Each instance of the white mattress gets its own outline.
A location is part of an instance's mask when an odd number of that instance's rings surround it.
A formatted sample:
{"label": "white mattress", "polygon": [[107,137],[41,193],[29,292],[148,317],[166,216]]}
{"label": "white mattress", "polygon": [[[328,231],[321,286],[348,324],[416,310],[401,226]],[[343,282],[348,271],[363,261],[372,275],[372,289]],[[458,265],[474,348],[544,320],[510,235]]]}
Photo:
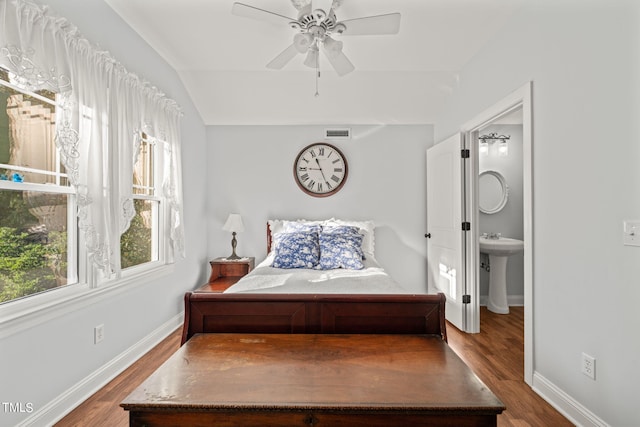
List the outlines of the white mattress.
{"label": "white mattress", "polygon": [[282,269],[270,267],[273,261],[272,254],[265,259],[254,270],[226,290],[225,293],[302,293],[325,294],[410,294],[410,292],[399,285],[385,272],[373,258],[369,257],[364,261],[365,268],[361,270],[349,270],[343,269],[325,270],[303,269]]}

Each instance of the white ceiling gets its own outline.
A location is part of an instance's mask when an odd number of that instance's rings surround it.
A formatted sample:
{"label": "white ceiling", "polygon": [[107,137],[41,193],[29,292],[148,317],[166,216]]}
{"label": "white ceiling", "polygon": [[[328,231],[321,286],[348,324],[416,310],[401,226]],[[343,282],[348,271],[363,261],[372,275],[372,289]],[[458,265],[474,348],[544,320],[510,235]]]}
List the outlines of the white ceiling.
{"label": "white ceiling", "polygon": [[[343,37],[344,51],[357,70],[340,78],[326,62],[321,62],[320,97],[315,97],[315,72],[302,64],[304,56],[300,55],[279,71],[266,69],[265,65],[292,43],[293,31],[288,27],[231,15],[233,0],[105,0],[111,7],[165,59],[175,68],[206,125],[229,124],[414,124],[433,123],[439,109],[455,86],[458,72],[503,26],[524,0],[343,0],[336,12],[338,21],[399,11],[402,16],[399,35]],[[241,0],[246,4],[294,18],[298,13],[289,0]]]}

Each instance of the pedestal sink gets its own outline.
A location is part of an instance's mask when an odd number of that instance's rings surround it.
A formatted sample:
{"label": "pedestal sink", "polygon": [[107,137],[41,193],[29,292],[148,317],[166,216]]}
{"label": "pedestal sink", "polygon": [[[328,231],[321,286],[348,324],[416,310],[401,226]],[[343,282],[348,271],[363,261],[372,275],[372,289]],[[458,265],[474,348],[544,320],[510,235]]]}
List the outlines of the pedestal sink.
{"label": "pedestal sink", "polygon": [[506,267],[509,256],[523,251],[525,243],[521,240],[503,237],[491,238],[480,236],[480,252],[488,254],[490,263],[489,292],[487,307],[490,311],[501,314],[508,314],[509,310],[506,287]]}

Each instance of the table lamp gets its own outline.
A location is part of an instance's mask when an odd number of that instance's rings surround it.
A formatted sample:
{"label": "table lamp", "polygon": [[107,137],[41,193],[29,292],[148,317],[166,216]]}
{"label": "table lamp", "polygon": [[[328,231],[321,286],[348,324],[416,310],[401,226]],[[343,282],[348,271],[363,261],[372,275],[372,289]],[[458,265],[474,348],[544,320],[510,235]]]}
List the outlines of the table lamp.
{"label": "table lamp", "polygon": [[231,243],[232,247],[232,254],[226,259],[232,260],[236,260],[241,258],[236,253],[236,248],[237,244],[236,235],[237,232],[243,232],[244,228],[241,216],[235,213],[231,213],[228,217],[223,227],[223,230],[232,232],[232,239]]}

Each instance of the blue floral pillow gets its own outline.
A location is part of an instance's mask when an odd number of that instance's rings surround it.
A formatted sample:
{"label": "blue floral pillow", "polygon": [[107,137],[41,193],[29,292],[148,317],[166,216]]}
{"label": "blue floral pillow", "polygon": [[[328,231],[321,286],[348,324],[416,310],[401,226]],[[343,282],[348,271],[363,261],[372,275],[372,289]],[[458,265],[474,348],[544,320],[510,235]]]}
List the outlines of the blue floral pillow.
{"label": "blue floral pillow", "polygon": [[363,236],[359,234],[347,233],[340,234],[328,233],[323,233],[319,234],[320,254],[319,267],[324,270],[341,268],[358,270],[364,268],[363,259],[362,242]]}
{"label": "blue floral pillow", "polygon": [[272,266],[276,268],[290,269],[295,268],[314,268],[318,265],[320,253],[319,240],[318,233],[309,233],[296,232],[292,233],[279,233],[274,236],[277,243],[275,251],[275,256]]}
{"label": "blue floral pillow", "polygon": [[[364,241],[364,236],[360,233],[360,229],[354,226],[338,225],[327,225],[322,227],[322,233],[331,234],[352,234],[361,235]],[[362,260],[366,259],[366,256],[364,254],[364,250],[363,252]]]}
{"label": "blue floral pillow", "polygon": [[334,225],[326,225],[322,227],[322,233],[331,234],[359,234],[359,228],[354,226]]}
{"label": "blue floral pillow", "polygon": [[320,233],[322,228],[320,224],[313,222],[284,221],[283,226],[283,232],[288,233],[311,233],[313,232]]}

